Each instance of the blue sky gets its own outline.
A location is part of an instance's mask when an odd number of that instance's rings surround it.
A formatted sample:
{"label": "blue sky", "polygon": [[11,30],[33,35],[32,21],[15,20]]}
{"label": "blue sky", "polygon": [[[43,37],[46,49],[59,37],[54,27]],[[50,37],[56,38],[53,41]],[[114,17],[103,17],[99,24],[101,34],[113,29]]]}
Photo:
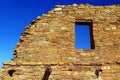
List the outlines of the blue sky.
{"label": "blue sky", "polygon": [[76,24],[75,27],[75,48],[78,49],[91,49],[90,36],[90,28],[89,27],[91,26],[87,25],[80,25]]}
{"label": "blue sky", "polygon": [[88,3],[92,5],[105,5],[120,4],[120,0],[0,0],[0,67],[2,66],[2,62],[6,62],[10,61],[13,56],[13,54],[14,48],[17,42],[18,42],[22,32],[24,31],[25,26],[29,25],[29,24],[31,20],[35,20],[37,16],[41,16],[44,12],[44,14],[48,12],[50,10],[56,6],[54,5],[69,5],[75,3],[79,4],[84,3]]}

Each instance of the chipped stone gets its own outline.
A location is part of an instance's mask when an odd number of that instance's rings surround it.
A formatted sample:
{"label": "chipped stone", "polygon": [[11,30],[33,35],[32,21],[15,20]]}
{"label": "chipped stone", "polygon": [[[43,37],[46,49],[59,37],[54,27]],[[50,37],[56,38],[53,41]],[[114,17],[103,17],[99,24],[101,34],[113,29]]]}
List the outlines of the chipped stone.
{"label": "chipped stone", "polygon": [[52,29],[50,29],[50,32],[54,32],[54,30]]}
{"label": "chipped stone", "polygon": [[64,30],[67,28],[65,27],[60,28],[63,30]]}
{"label": "chipped stone", "polygon": [[77,6],[79,5],[75,3],[71,6]]}
{"label": "chipped stone", "polygon": [[37,19],[41,19],[41,16],[38,16]]}
{"label": "chipped stone", "polygon": [[61,11],[63,9],[61,8],[55,8],[54,11]]}
{"label": "chipped stone", "polygon": [[105,30],[111,30],[111,28],[105,28]]}
{"label": "chipped stone", "polygon": [[112,27],[112,30],[116,30],[118,28],[116,27]]}

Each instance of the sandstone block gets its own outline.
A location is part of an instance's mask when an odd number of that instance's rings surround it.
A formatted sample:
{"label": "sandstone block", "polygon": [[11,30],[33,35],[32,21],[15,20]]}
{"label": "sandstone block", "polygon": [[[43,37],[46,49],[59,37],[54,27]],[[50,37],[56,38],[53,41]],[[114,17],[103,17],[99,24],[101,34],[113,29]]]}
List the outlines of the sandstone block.
{"label": "sandstone block", "polygon": [[120,66],[119,65],[116,65],[112,66],[112,69],[120,70]]}
{"label": "sandstone block", "polygon": [[63,9],[61,8],[55,8],[54,11],[61,11]]}
{"label": "sandstone block", "polygon": [[64,65],[66,63],[64,62],[59,62],[59,65]]}

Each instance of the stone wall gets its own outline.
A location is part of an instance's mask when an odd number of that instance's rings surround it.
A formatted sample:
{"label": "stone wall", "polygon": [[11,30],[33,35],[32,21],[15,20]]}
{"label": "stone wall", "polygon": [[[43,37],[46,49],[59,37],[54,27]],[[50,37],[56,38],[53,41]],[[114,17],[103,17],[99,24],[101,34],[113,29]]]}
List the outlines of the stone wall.
{"label": "stone wall", "polygon": [[[37,20],[33,20],[30,25],[26,27],[24,32],[23,32],[19,42],[17,44],[15,49],[14,50],[14,58],[10,61],[12,62],[4,62],[4,66],[0,71],[0,75],[2,80],[42,80],[43,76],[44,76],[45,70],[49,68],[53,71],[50,73],[49,80],[120,80],[120,5],[100,6],[94,6],[87,4],[83,4],[77,5],[79,4],[74,4],[72,5],[64,6],[58,5],[53,9],[46,14],[37,17]],[[78,20],[92,20],[93,30],[93,39],[95,45],[95,49],[85,50],[81,50],[75,49],[74,45],[75,43],[75,22]]]}

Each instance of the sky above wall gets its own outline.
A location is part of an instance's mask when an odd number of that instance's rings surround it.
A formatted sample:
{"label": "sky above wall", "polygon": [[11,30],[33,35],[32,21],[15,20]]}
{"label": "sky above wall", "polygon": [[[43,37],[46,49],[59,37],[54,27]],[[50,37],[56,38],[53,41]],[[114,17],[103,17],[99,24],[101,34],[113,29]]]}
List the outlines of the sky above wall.
{"label": "sky above wall", "polygon": [[24,31],[25,26],[29,25],[31,21],[36,19],[37,16],[41,16],[42,14],[46,14],[47,12],[55,7],[55,5],[70,5],[74,3],[80,4],[83,3],[83,4],[88,3],[92,5],[107,5],[120,4],[120,0],[0,0],[0,67],[2,67],[2,62],[9,62],[13,56],[14,50],[15,47],[17,42],[18,42],[22,32]]}

